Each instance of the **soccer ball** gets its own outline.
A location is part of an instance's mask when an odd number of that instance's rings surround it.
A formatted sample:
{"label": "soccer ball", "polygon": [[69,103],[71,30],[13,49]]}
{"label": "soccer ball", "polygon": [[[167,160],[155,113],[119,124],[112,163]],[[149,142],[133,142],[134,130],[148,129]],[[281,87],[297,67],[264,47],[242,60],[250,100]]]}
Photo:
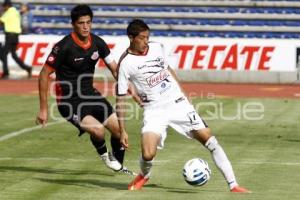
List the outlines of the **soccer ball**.
{"label": "soccer ball", "polygon": [[186,162],[183,168],[183,176],[185,181],[189,184],[193,186],[201,186],[207,183],[210,178],[211,172],[211,170],[210,170],[207,162],[206,161],[199,158],[195,158]]}

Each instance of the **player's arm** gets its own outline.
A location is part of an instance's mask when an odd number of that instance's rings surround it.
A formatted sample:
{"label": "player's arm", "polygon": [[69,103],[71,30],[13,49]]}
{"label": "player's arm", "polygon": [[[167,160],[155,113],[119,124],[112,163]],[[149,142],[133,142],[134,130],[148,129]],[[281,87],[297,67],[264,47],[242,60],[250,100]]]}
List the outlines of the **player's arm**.
{"label": "player's arm", "polygon": [[183,94],[188,98],[187,94],[186,93],[183,89],[177,76],[175,71],[169,66],[168,65],[168,70],[169,70],[172,76],[175,80],[179,86]]}
{"label": "player's arm", "polygon": [[113,76],[116,81],[117,79],[117,64],[115,60],[111,60],[108,64],[107,59],[107,57],[104,61],[106,65],[110,71]]}
{"label": "player's arm", "polygon": [[118,71],[118,81],[116,93],[117,93],[116,104],[116,109],[118,120],[119,125],[120,129],[120,135],[121,133],[120,141],[122,145],[124,148],[128,148],[129,147],[128,140],[128,135],[126,131],[125,125],[126,107],[126,97],[129,86],[130,80],[129,82],[130,75],[129,75],[127,70],[125,70],[125,66],[121,64],[120,65]]}
{"label": "player's arm", "polygon": [[125,128],[125,122],[124,120],[126,113],[125,111],[126,95],[118,95],[116,99],[116,109],[118,120],[119,125],[120,129],[120,141],[123,147],[126,149],[129,147],[128,139],[128,135]]}
{"label": "player's arm", "polygon": [[128,87],[128,89],[129,87],[128,92],[132,97],[137,104],[141,107],[145,106],[144,105],[143,102],[140,97],[137,93],[135,88],[133,84],[130,82],[129,81]]}
{"label": "player's arm", "polygon": [[[128,135],[125,128],[124,116],[127,114],[125,112],[126,94],[122,95],[118,95],[117,93],[116,104],[116,112],[120,129],[120,141],[123,147],[126,149],[129,147],[128,140]],[[117,65],[115,61],[113,60],[112,62],[108,63],[107,64],[106,60],[105,58],[105,63],[111,72],[116,81],[118,76]],[[127,91],[130,93],[131,93],[131,89],[128,87]]]}
{"label": "player's arm", "polygon": [[44,127],[46,124],[48,120],[48,95],[50,74],[54,72],[54,69],[46,65],[44,65],[39,75],[38,82],[39,93],[39,97],[40,107],[39,112],[36,118],[36,124],[40,124]]}
{"label": "player's arm", "polygon": [[8,15],[3,14],[0,18],[0,25],[4,25],[5,21],[7,18],[6,16]]}

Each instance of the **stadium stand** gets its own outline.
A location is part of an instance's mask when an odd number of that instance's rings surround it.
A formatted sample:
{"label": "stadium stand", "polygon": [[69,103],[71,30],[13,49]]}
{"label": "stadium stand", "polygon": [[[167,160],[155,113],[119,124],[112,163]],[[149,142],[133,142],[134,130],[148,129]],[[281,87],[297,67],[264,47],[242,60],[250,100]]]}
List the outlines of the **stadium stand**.
{"label": "stadium stand", "polygon": [[70,32],[71,28],[69,16],[70,11],[74,4],[83,3],[91,5],[95,15],[93,28],[96,34],[105,35],[124,35],[126,26],[131,19],[136,18],[142,18],[149,24],[152,29],[152,35],[157,36],[204,37],[243,38],[300,38],[300,0],[233,0],[221,1],[199,0],[156,0],[152,1],[140,0],[112,0],[108,1],[86,0],[30,0],[16,1],[13,3],[28,3],[34,16],[33,26],[36,34],[65,34]]}

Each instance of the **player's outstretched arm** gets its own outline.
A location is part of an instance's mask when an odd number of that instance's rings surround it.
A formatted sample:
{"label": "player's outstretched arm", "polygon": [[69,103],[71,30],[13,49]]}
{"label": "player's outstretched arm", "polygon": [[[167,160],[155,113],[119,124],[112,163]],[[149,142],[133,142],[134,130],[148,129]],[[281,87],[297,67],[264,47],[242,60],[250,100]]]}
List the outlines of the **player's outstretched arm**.
{"label": "player's outstretched arm", "polygon": [[48,120],[48,98],[49,82],[49,78],[50,74],[54,72],[54,70],[47,66],[44,66],[41,71],[39,75],[38,82],[39,93],[39,97],[40,107],[39,112],[36,118],[36,123],[37,125],[40,124],[44,127],[46,124]]}
{"label": "player's outstretched arm", "polygon": [[104,60],[105,63],[108,68],[116,81],[117,79],[117,63],[114,61],[116,60],[114,60],[109,63],[108,63]]}

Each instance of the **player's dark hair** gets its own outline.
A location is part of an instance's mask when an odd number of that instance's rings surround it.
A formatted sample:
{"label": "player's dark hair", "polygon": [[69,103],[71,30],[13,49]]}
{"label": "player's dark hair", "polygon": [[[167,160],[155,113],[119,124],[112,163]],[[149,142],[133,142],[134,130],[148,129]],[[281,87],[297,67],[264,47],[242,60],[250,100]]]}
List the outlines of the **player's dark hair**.
{"label": "player's dark hair", "polygon": [[5,6],[9,7],[12,6],[12,2],[9,0],[5,0],[2,4],[3,7],[7,7]]}
{"label": "player's dark hair", "polygon": [[127,35],[129,36],[136,37],[141,32],[143,32],[149,30],[150,32],[150,28],[149,27],[143,20],[139,19],[135,19],[133,20],[129,23],[129,24],[127,28]]}
{"label": "player's dark hair", "polygon": [[88,5],[82,4],[80,5],[78,5],[74,7],[71,11],[71,17],[72,23],[75,23],[80,17],[88,15],[89,15],[92,21],[93,17],[93,13],[91,9]]}

